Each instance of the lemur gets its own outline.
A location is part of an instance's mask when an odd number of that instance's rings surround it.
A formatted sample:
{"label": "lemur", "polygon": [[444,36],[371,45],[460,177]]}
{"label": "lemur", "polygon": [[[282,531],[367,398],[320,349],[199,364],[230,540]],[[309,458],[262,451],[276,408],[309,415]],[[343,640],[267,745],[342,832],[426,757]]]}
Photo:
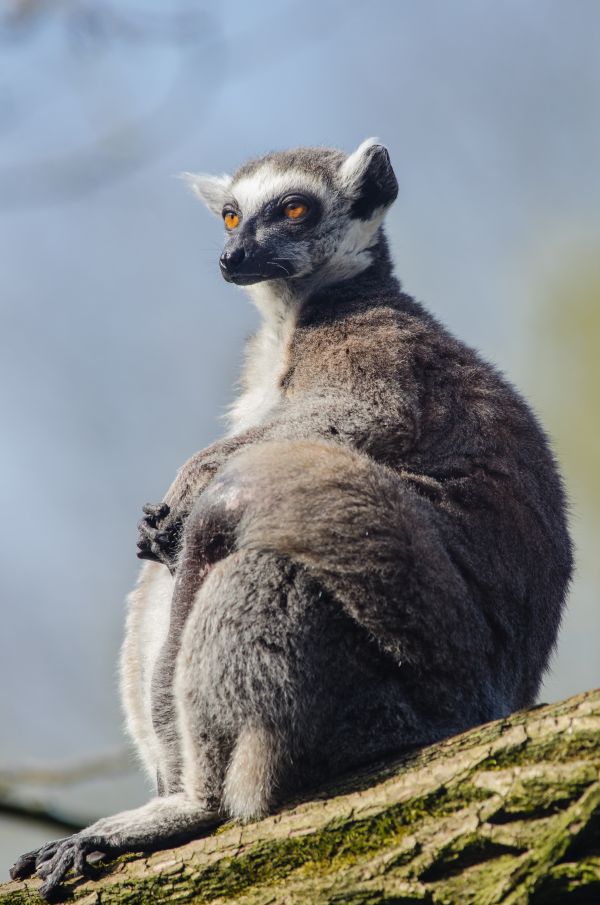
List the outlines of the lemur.
{"label": "lemur", "polygon": [[245,289],[262,314],[262,325],[247,348],[241,394],[231,409],[229,433],[183,465],[161,504],[146,507],[140,525],[139,554],[146,561],[130,599],[122,662],[122,692],[129,731],[158,794],[145,806],[100,820],[77,834],[22,856],[13,869],[14,878],[37,872],[45,881],[41,892],[50,894],[71,868],[83,873],[88,854],[157,849],[200,834],[227,817],[247,821],[269,813],[285,799],[345,771],[421,746],[533,704],[555,642],[573,563],[562,484],[545,435],[524,400],[501,375],[403,291],[394,275],[382,222],[399,189],[386,148],[370,138],[349,155],[333,149],[307,148],[272,153],[243,165],[233,177],[186,174],[191,188],[225,224],[226,244],[219,263],[224,279]]}

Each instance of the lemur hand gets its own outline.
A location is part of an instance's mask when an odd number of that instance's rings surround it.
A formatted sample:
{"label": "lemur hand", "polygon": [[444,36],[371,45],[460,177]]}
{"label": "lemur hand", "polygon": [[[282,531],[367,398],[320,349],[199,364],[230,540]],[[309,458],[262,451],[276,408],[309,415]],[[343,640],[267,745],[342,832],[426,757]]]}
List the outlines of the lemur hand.
{"label": "lemur hand", "polygon": [[144,517],[138,524],[138,557],[164,563],[173,574],[175,570],[184,525],[194,502],[211,481],[217,472],[232,454],[245,445],[261,438],[264,428],[248,430],[241,435],[218,442],[191,457],[179,470],[162,503],[154,505],[150,504],[143,507]]}
{"label": "lemur hand", "polygon": [[144,516],[138,524],[138,557],[163,563],[174,573],[184,525],[194,499],[211,479],[215,471],[215,467],[207,468],[205,463],[206,453],[199,453],[187,461],[179,470],[163,501],[158,504],[148,504],[143,507]]}
{"label": "lemur hand", "polygon": [[105,854],[111,855],[113,847],[99,837],[86,836],[85,832],[75,834],[69,837],[49,842],[38,849],[21,856],[10,870],[11,878],[17,880],[26,879],[34,873],[45,880],[37,892],[48,901],[54,901],[59,888],[69,870],[74,869],[76,873],[86,877],[91,876],[87,856],[98,851],[101,846]]}
{"label": "lemur hand", "polygon": [[165,564],[173,574],[175,570],[176,561],[184,520],[183,516],[172,511],[166,503],[155,504],[148,504],[143,507],[144,516],[138,524],[138,558],[153,560]]}

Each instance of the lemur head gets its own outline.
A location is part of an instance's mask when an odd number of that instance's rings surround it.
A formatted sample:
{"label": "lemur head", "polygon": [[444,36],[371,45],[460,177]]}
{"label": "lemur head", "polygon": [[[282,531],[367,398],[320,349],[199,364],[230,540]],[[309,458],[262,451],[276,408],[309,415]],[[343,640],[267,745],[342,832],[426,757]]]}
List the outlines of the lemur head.
{"label": "lemur head", "polygon": [[353,276],[369,267],[379,239],[379,232],[384,215],[397,196],[398,186],[386,148],[372,139],[367,139],[350,156],[334,149],[304,148],[269,154],[243,165],[232,177],[185,173],[184,178],[212,212],[223,218],[226,231],[226,244],[220,259],[221,273],[227,281],[246,286],[266,281],[284,281],[290,286],[331,284]]}

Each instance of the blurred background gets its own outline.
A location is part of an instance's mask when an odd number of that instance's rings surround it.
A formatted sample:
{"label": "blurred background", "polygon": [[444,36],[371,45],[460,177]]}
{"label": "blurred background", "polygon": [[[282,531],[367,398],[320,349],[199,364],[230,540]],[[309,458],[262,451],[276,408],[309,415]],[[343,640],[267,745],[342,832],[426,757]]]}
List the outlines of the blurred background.
{"label": "blurred background", "polygon": [[376,134],[388,146],[402,188],[387,225],[403,287],[507,374],[532,402],[550,433],[569,488],[578,569],[558,647],[540,699],[550,701],[599,685],[600,666],[600,468],[600,5],[594,0],[503,0],[369,0],[263,0],[259,3],[0,0],[1,492],[2,496],[0,678],[0,879],[16,855],[95,817],[143,802],[148,793],[123,739],[116,670],[126,595],[137,575],[136,525],[143,502],[160,500],[181,462],[221,433],[221,414],[233,395],[243,341],[258,320],[242,292],[222,282],[217,268],[222,229],[173,176],[183,170],[230,171],[250,156],[298,144],[332,145],[350,151],[365,137]]}

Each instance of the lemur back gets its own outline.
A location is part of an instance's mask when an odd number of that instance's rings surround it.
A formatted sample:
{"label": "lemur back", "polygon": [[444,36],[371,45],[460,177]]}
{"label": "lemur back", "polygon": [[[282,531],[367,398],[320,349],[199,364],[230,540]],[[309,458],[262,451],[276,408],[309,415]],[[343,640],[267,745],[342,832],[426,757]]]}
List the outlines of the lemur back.
{"label": "lemur back", "polygon": [[245,287],[263,315],[263,326],[248,346],[241,396],[232,408],[228,435],[185,463],[160,505],[146,507],[140,526],[139,556],[149,559],[131,599],[122,662],[122,688],[129,729],[158,796],[142,808],[99,822],[76,836],[23,857],[14,870],[21,877],[38,868],[51,892],[70,866],[95,849],[112,852],[155,846],[201,832],[227,815],[244,821],[268,813],[293,792],[363,764],[437,739],[533,703],[556,638],[572,564],[561,482],[544,433],[522,398],[495,369],[453,336],[399,287],[381,223],[398,190],[386,149],[369,140],[350,155],[327,149],[305,149],[269,155],[242,167],[234,177],[189,176],[193,189],[224,222],[228,238],[219,264],[226,280]]}

